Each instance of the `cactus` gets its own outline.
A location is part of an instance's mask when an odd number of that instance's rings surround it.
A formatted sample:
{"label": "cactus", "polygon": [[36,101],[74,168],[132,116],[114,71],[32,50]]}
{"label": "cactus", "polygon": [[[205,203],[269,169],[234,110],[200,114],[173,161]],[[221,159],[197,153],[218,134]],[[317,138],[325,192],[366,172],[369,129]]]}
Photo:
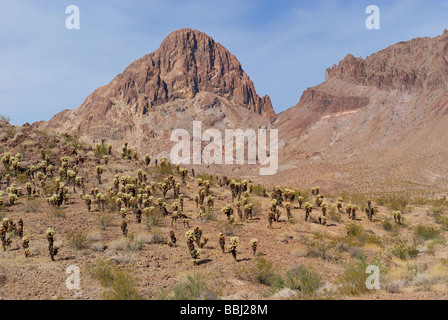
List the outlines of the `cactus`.
{"label": "cactus", "polygon": [[176,240],[175,234],[173,230],[171,230],[169,234],[170,238],[170,241],[169,245],[173,247],[177,247],[177,243],[176,245],[177,238]]}
{"label": "cactus", "polygon": [[22,246],[24,250],[25,257],[28,258],[30,256],[29,243],[29,238],[26,236],[22,238]]}
{"label": "cactus", "polygon": [[201,227],[197,226],[194,229],[194,233],[195,241],[198,246],[200,245],[201,238],[202,236],[202,232],[203,232]]}
{"label": "cactus", "polygon": [[128,224],[126,220],[124,219],[123,219],[121,224],[121,228],[123,236],[126,237],[127,237],[128,233],[127,226]]}
{"label": "cactus", "polygon": [[197,265],[197,262],[200,256],[200,252],[194,246],[195,235],[193,230],[190,230],[186,232],[185,236],[187,240],[187,245],[194,265]]}
{"label": "cactus", "polygon": [[291,212],[291,202],[287,201],[289,202],[284,203],[286,204],[284,205],[286,210],[287,216],[288,221],[292,222],[293,220],[293,218]]}
{"label": "cactus", "polygon": [[308,220],[310,217],[310,215],[313,209],[313,205],[311,203],[307,202],[304,204],[305,212],[305,221],[309,221]]}
{"label": "cactus", "polygon": [[225,253],[225,236],[222,232],[220,233],[219,234],[219,242],[222,252]]}
{"label": "cactus", "polygon": [[402,215],[401,211],[394,211],[393,214],[392,213],[395,223],[396,223],[400,225],[402,224]]}
{"label": "cactus", "polygon": [[254,239],[256,238],[250,240],[252,251],[253,249],[253,254],[255,257],[257,248],[258,244],[258,241],[259,243],[258,239]]}
{"label": "cactus", "polygon": [[208,238],[204,236],[204,237],[201,238],[199,245],[200,248],[204,248],[204,247],[207,243],[209,239]]}
{"label": "cactus", "polygon": [[49,227],[46,231],[45,235],[49,244],[48,250],[52,261],[55,261],[54,256],[56,256],[58,252],[58,247],[54,246],[54,238],[55,232],[53,228],[51,227]]}
{"label": "cactus", "polygon": [[230,240],[230,244],[228,248],[230,252],[231,252],[234,259],[237,260],[237,252],[236,250],[239,243],[239,238],[237,237],[232,237]]}
{"label": "cactus", "polygon": [[225,206],[222,210],[222,212],[226,215],[228,220],[230,220],[232,215],[233,215],[234,211],[233,207],[230,205]]}

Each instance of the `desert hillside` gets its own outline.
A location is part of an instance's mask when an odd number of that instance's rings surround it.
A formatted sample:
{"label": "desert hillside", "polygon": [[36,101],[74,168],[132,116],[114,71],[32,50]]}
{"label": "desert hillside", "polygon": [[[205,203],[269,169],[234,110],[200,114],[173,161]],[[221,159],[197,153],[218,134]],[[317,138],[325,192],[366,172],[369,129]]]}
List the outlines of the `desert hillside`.
{"label": "desert hillside", "polygon": [[[162,159],[156,159],[139,153],[123,140],[121,148],[115,148],[106,141],[91,146],[72,136],[37,130],[28,126],[16,127],[2,121],[0,125],[1,173],[0,215],[2,223],[0,230],[2,245],[0,252],[0,299],[7,299],[354,299],[447,299],[448,267],[446,200],[434,197],[405,197],[399,194],[369,198],[356,192],[327,196],[334,190],[323,187],[292,189],[283,184],[270,188],[236,176],[215,175],[198,168],[177,167]],[[377,266],[380,273],[380,290],[366,289],[366,270],[369,265]],[[68,267],[80,269],[80,289],[67,290],[66,283]]]}

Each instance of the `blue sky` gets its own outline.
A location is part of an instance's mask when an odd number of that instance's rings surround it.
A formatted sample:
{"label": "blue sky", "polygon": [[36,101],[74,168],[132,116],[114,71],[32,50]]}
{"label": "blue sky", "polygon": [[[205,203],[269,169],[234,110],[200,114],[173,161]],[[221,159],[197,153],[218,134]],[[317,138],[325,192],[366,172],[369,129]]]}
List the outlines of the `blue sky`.
{"label": "blue sky", "polygon": [[[298,102],[303,91],[324,81],[326,68],[338,63],[347,53],[364,57],[395,43],[418,37],[440,35],[448,25],[448,1],[438,0],[425,1],[421,0],[388,1],[340,0],[297,1],[235,0],[222,1],[208,0],[193,1],[171,0],[158,1],[116,0],[0,0],[0,114],[10,117],[14,124],[50,119],[56,113],[64,109],[78,107],[91,92],[110,81],[133,61],[157,49],[165,36],[177,29],[187,27],[201,30],[222,44],[240,60],[245,71],[254,82],[257,91],[260,95],[269,94],[276,112],[285,110]],[[381,9],[381,30],[369,30],[365,27],[366,7],[373,4]],[[66,15],[65,10],[68,5],[77,5],[80,10],[80,30],[68,30],[65,26]]]}

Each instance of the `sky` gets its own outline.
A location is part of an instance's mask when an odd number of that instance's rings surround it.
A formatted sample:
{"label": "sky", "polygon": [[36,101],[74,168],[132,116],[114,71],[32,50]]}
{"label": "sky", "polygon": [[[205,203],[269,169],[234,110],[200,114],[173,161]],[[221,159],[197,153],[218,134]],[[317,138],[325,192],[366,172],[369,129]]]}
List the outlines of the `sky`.
{"label": "sky", "polygon": [[[398,42],[426,36],[435,37],[448,28],[448,0],[404,0],[400,1],[328,0],[301,1],[285,0],[228,0],[224,1],[208,0],[140,0],[0,0],[0,115],[9,117],[14,125],[47,120],[60,111],[79,107],[88,95],[97,88],[107,84],[133,61],[157,49],[162,41],[170,32],[182,28],[192,28],[205,32],[236,56],[253,82],[259,96],[269,94],[276,112],[280,112],[296,104],[304,90],[325,81],[325,69],[336,64],[348,54],[363,58]],[[380,10],[380,30],[366,29],[366,7],[376,5]],[[70,5],[78,5],[80,16],[80,29],[66,29],[66,8]]]}

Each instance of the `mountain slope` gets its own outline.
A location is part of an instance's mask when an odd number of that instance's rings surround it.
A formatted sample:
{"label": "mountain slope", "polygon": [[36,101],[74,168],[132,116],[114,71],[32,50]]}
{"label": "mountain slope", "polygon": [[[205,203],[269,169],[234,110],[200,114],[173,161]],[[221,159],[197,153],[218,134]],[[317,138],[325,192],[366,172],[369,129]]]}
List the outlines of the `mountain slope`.
{"label": "mountain slope", "polygon": [[349,55],[336,66],[327,69],[325,82],[305,91],[299,103],[290,109],[279,114],[274,124],[279,131],[281,148],[280,153],[281,171],[277,180],[300,181],[307,185],[320,184],[332,191],[337,188],[361,190],[365,192],[397,190],[441,190],[448,187],[448,167],[445,162],[448,157],[447,133],[448,121],[448,31],[435,38],[423,38],[399,43],[363,59]]}
{"label": "mountain slope", "polygon": [[158,50],[141,58],[130,65],[110,83],[92,93],[78,109],[66,110],[56,115],[48,122],[40,122],[35,125],[41,129],[50,129],[60,132],[83,135],[93,139],[109,138],[113,143],[120,143],[124,140],[130,140],[133,146],[142,152],[165,151],[171,130],[177,128],[190,129],[194,120],[203,121],[205,126],[238,128],[247,126],[257,127],[269,122],[275,114],[269,96],[259,97],[252,82],[244,71],[236,57],[221,45],[205,34],[196,30],[182,29],[172,33],[165,38]]}

